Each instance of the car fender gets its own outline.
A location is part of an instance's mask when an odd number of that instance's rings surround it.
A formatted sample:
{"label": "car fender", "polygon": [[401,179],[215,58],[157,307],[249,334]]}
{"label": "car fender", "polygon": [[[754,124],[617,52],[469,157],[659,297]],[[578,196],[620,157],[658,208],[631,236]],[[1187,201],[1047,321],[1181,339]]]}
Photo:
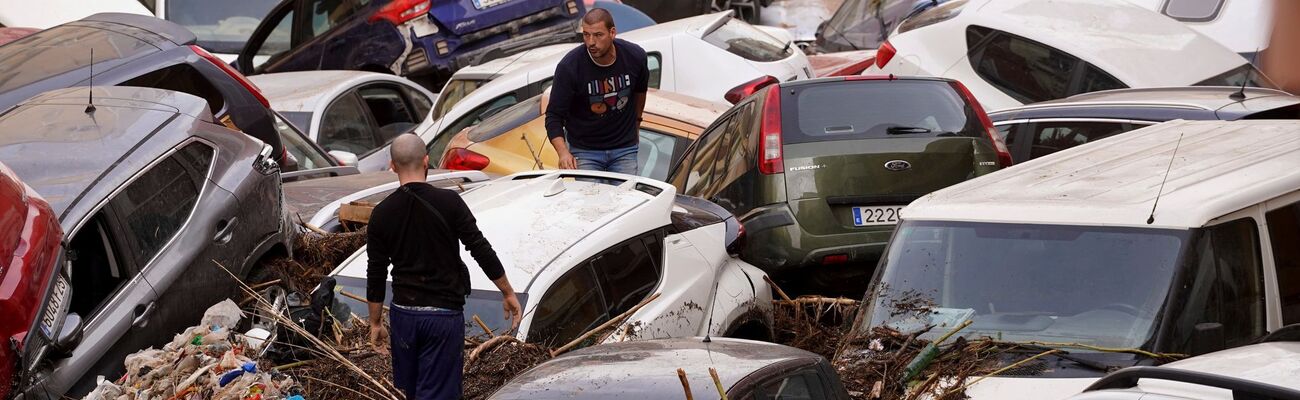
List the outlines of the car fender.
{"label": "car fender", "polygon": [[770,330],[773,326],[772,288],[763,277],[767,275],[761,270],[737,258],[728,258],[719,274],[718,285],[712,304],[713,323],[706,330],[702,330],[698,335],[723,335],[746,323],[757,322]]}

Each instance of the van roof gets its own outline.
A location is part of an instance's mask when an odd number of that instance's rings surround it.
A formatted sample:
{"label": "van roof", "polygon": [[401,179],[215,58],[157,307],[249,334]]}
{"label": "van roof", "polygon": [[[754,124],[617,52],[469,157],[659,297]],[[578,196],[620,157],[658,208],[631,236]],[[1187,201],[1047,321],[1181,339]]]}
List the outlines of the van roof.
{"label": "van roof", "polygon": [[[1300,122],[1276,120],[1235,121],[1187,121],[1179,120],[1144,128],[1040,158],[925,195],[901,211],[904,220],[931,220],[1179,228],[1202,227],[1215,218],[1300,189]],[[1147,221],[1168,168],[1168,175],[1151,225]]]}

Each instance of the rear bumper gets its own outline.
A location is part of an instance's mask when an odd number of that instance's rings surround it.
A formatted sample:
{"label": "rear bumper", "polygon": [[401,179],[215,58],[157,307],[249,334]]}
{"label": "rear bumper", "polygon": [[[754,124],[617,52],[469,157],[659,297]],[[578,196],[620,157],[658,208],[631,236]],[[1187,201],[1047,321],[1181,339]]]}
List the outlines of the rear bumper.
{"label": "rear bumper", "polygon": [[[856,232],[819,235],[810,233],[799,224],[785,203],[755,210],[742,220],[746,233],[745,246],[741,253],[742,259],[773,275],[821,271],[825,270],[837,275],[854,275],[870,273],[878,261],[896,226],[865,227]],[[833,255],[843,255],[847,257],[847,262],[824,265],[823,258]]]}
{"label": "rear bumper", "polygon": [[[542,46],[577,41],[578,17],[568,14],[564,4],[550,9],[465,35],[457,37],[438,34],[422,37],[413,37],[414,46],[405,63],[407,74],[418,74],[434,72],[449,72],[466,67],[481,64],[495,59]],[[445,50],[440,54],[439,47]]]}

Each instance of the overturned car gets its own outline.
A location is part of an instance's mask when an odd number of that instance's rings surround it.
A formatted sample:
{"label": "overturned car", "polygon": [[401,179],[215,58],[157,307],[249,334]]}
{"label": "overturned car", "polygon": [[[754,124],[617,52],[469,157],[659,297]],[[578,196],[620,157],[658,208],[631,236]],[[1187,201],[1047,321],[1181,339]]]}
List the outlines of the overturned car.
{"label": "overturned car", "polygon": [[[730,255],[727,247],[736,245],[742,229],[733,217],[719,206],[697,199],[677,195],[673,187],[658,181],[623,174],[583,171],[544,171],[513,174],[467,190],[462,197],[473,211],[480,228],[499,255],[524,311],[517,339],[558,347],[625,313],[630,313],[604,341],[713,335],[770,339],[772,323],[771,289],[762,271]],[[496,333],[504,333],[510,328],[501,308],[501,295],[464,250],[461,254],[471,274],[471,290],[464,308],[467,336],[485,333],[472,319],[477,316]],[[342,290],[359,297],[365,293],[367,255],[363,247],[332,273]],[[363,304],[349,304],[354,313],[367,310]],[[600,179],[611,180],[617,185],[589,182]]]}

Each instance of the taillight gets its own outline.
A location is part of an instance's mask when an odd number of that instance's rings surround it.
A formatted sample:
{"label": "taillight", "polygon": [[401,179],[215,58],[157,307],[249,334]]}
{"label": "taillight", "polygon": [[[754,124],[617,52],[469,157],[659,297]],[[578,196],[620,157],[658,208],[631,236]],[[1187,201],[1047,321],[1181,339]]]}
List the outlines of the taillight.
{"label": "taillight", "polygon": [[763,115],[760,127],[760,148],[759,169],[762,174],[769,175],[784,172],[782,149],[780,98],[780,86],[773,86],[767,92],[762,111]]}
{"label": "taillight", "polygon": [[896,54],[896,49],[888,40],[879,46],[875,56],[875,64],[878,68],[882,68],[889,63]]}
{"label": "taillight", "polygon": [[[216,66],[240,84],[247,90],[265,107],[270,108],[269,101],[264,97],[259,88],[227,63],[196,45],[190,45],[190,48],[198,55]],[[211,110],[215,112],[219,110]]]}
{"label": "taillight", "polygon": [[767,75],[741,84],[728,91],[723,97],[731,104],[736,104],[749,96],[770,85],[780,83],[777,78]]}
{"label": "taillight", "polygon": [[394,25],[398,25],[415,18],[429,11],[431,4],[431,0],[395,0],[384,6],[369,18],[368,22],[372,23],[381,20],[386,20]]}
{"label": "taillight", "polygon": [[961,94],[970,105],[972,109],[978,116],[987,136],[991,141],[997,154],[999,166],[1004,168],[1013,165],[1013,160],[1008,148],[1003,140],[996,130],[991,120],[971,92],[962,84],[956,81],[951,81],[950,84],[961,93]]}
{"label": "taillight", "polygon": [[489,158],[476,152],[463,148],[452,148],[445,153],[442,162],[442,168],[453,170],[483,170],[490,162]]}

